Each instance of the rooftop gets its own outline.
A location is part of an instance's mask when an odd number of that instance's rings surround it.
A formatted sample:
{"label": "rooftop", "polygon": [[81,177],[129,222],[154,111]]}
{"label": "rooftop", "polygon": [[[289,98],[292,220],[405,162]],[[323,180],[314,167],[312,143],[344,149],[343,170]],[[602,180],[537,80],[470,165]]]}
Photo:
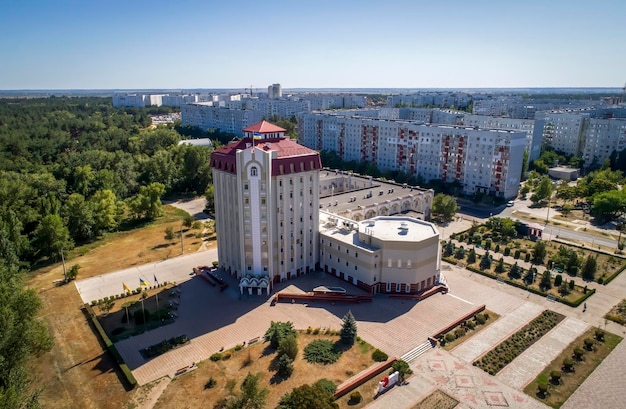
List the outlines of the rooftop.
{"label": "rooftop", "polygon": [[262,121],[252,125],[242,130],[246,132],[269,133],[284,132],[287,130],[270,123],[266,121]]}
{"label": "rooftop", "polygon": [[400,216],[380,216],[360,222],[359,225],[359,231],[366,232],[374,237],[384,241],[402,241],[417,242],[434,237],[439,236],[439,232],[432,223],[427,222],[408,217]]}

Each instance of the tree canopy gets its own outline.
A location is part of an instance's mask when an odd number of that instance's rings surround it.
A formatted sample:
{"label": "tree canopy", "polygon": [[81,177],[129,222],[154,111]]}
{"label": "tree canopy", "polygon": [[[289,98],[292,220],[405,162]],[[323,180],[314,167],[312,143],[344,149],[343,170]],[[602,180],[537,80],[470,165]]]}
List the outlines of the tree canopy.
{"label": "tree canopy", "polygon": [[434,196],[432,207],[432,214],[436,217],[440,217],[445,220],[449,220],[453,218],[459,208],[457,204],[456,198],[442,193],[440,193]]}

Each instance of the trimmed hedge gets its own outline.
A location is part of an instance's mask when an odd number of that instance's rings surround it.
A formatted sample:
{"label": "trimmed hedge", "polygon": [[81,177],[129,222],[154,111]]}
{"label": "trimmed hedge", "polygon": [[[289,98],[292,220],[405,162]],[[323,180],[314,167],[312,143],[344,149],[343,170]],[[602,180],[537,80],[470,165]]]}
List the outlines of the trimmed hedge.
{"label": "trimmed hedge", "polygon": [[119,352],[106,333],[98,320],[96,315],[91,306],[85,303],[83,309],[87,314],[100,337],[102,341],[110,352],[111,352],[125,377],[130,389],[133,389],[137,386],[137,382],[134,376],[121,356]]}
{"label": "trimmed hedge", "polygon": [[[493,279],[499,279],[505,283],[510,285],[533,293],[544,297],[550,295],[547,293],[531,287],[528,287],[522,283],[517,282],[504,277],[498,276],[471,266],[466,266],[465,268],[471,271]],[[567,300],[561,297],[555,297],[555,300],[559,302],[574,308],[580,306],[584,301],[595,293],[596,289],[591,289],[579,299],[573,302]],[[448,258],[442,257],[442,260],[452,264],[458,264],[456,260],[452,261],[454,260]]]}
{"label": "trimmed hedge", "polygon": [[604,278],[603,285],[607,285],[621,273],[626,269],[626,265],[625,263],[622,267],[612,274],[605,279]]}

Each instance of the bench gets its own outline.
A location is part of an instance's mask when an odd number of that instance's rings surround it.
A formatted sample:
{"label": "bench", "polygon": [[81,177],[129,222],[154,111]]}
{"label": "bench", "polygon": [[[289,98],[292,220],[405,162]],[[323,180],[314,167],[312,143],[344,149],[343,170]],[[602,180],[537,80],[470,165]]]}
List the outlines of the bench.
{"label": "bench", "polygon": [[248,345],[252,345],[253,344],[259,342],[260,338],[261,337],[256,337],[254,338],[253,338],[248,341]]}

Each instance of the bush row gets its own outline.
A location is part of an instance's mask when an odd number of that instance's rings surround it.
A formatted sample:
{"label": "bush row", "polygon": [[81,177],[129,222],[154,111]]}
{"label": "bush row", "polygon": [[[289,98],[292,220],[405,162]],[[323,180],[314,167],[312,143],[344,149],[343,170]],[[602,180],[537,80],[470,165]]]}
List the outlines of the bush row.
{"label": "bush row", "polygon": [[134,376],[121,356],[119,352],[106,333],[99,322],[95,313],[89,304],[84,304],[84,309],[100,337],[102,341],[110,352],[111,352],[124,375],[131,390],[137,386],[137,382]]}
{"label": "bush row", "polygon": [[[111,296],[105,297],[102,299],[92,300],[90,304],[92,307],[103,303],[110,300],[120,299],[128,297],[132,295],[136,295],[141,293],[145,289],[138,288],[130,292],[125,292],[120,294],[116,294]],[[167,286],[169,282],[159,283],[159,284],[155,286],[146,287],[145,290],[155,289]]]}

